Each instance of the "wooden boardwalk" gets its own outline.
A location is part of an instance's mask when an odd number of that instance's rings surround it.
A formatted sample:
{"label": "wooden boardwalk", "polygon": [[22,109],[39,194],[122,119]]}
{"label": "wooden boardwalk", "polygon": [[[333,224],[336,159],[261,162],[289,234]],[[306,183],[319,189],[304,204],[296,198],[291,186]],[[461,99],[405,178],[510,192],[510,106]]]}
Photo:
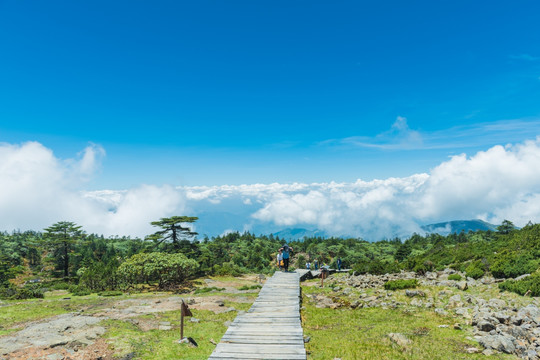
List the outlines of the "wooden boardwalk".
{"label": "wooden boardwalk", "polygon": [[237,316],[224,335],[209,359],[210,360],[255,359],[290,360],[306,360],[306,352],[304,346],[300,315],[300,296],[299,275],[295,273],[276,272],[264,285],[257,298],[248,312]]}

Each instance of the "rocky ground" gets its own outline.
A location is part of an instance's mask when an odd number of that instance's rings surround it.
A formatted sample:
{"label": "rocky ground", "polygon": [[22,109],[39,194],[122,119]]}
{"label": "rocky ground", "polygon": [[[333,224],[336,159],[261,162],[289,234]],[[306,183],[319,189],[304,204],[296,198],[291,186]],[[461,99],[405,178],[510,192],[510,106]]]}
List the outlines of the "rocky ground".
{"label": "rocky ground", "polygon": [[[440,316],[455,318],[455,328],[461,330],[462,325],[473,325],[470,337],[478,342],[478,348],[469,348],[469,352],[483,352],[486,356],[499,352],[512,354],[524,359],[540,359],[540,312],[538,298],[522,297],[515,294],[499,292],[497,283],[501,281],[488,277],[477,280],[471,278],[461,281],[448,280],[448,275],[456,272],[448,269],[440,272],[429,272],[422,277],[410,272],[403,272],[399,274],[373,275],[331,275],[324,285],[333,290],[325,295],[311,295],[312,300],[317,301],[319,307],[339,308],[345,306],[352,308],[380,307],[385,308],[412,308],[419,307],[431,309]],[[417,279],[420,285],[417,289],[392,291],[387,291],[382,287],[386,281],[399,279]],[[392,341],[404,341],[399,334],[388,334]],[[312,284],[320,286],[317,281]]]}
{"label": "rocky ground", "polygon": [[[102,306],[84,307],[77,311],[56,316],[38,321],[34,321],[18,325],[19,331],[0,337],[0,360],[12,359],[17,360],[30,359],[59,360],[78,359],[85,360],[94,359],[107,360],[118,359],[109,348],[107,342],[100,337],[107,331],[102,324],[105,320],[120,320],[129,322],[135,325],[142,331],[159,330],[170,330],[172,325],[168,322],[161,322],[145,315],[180,310],[182,299],[188,304],[190,309],[208,310],[218,314],[236,309],[225,306],[226,301],[241,302],[251,302],[255,299],[236,297],[232,298],[227,294],[239,293],[234,283],[222,283],[207,278],[206,283],[210,286],[226,288],[221,295],[199,296],[191,294],[184,296],[172,296],[165,294],[158,294],[154,297],[132,298],[107,301]],[[122,360],[130,360],[133,355],[129,354]],[[63,301],[70,301],[67,296]]]}

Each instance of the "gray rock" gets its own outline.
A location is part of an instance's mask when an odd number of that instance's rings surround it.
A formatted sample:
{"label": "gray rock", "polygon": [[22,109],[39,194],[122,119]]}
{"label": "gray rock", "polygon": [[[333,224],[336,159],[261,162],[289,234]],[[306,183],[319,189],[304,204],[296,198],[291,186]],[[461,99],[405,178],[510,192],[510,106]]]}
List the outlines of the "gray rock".
{"label": "gray rock", "polygon": [[455,286],[457,288],[460,290],[464,291],[468,289],[468,283],[465,281],[460,281],[456,283]]}
{"label": "gray rock", "polygon": [[502,324],[508,324],[510,321],[510,316],[502,312],[496,312],[498,313],[494,313],[493,316],[494,317]]}
{"label": "gray rock", "polygon": [[437,308],[434,310],[436,314],[443,316],[446,316],[448,314],[445,310],[440,308]]}
{"label": "gray rock", "polygon": [[479,343],[486,348],[495,350],[511,354],[515,351],[515,347],[513,343],[511,338],[500,335],[486,335],[488,336],[483,336],[479,339]]}
{"label": "gray rock", "polygon": [[424,292],[420,290],[406,290],[406,295],[409,297],[416,297],[414,296],[424,297],[426,296]]}
{"label": "gray rock", "polygon": [[517,317],[526,318],[528,318],[534,321],[538,324],[540,324],[540,311],[537,306],[531,304],[518,310],[518,312]]}
{"label": "gray rock", "polygon": [[411,343],[411,340],[409,339],[404,335],[400,333],[389,333],[388,336],[390,339],[392,341],[398,345],[404,347],[405,347]]}
{"label": "gray rock", "polygon": [[488,305],[489,306],[493,308],[500,309],[505,307],[506,306],[506,302],[504,301],[505,300],[492,298],[492,299],[489,300]]}
{"label": "gray rock", "polygon": [[495,324],[494,326],[491,322],[484,320],[480,320],[482,321],[478,322],[477,327],[480,331],[487,332],[489,332],[496,329]]}

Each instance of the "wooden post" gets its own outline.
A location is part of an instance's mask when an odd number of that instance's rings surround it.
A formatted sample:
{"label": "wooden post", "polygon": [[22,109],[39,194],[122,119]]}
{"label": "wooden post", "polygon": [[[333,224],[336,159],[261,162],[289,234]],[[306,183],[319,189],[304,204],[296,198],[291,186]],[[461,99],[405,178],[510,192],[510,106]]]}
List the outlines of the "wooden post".
{"label": "wooden post", "polygon": [[181,336],[181,340],[184,339],[184,316],[193,316],[190,310],[186,304],[185,303],[183,299],[182,298],[181,311],[181,330],[180,328]]}

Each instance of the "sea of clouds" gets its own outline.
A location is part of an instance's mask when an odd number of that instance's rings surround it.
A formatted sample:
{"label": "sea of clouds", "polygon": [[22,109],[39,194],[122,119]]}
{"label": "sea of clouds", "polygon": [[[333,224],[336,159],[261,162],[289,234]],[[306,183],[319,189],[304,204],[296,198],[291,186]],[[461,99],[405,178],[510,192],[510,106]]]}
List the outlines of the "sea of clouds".
{"label": "sea of clouds", "polygon": [[101,146],[91,144],[73,159],[61,159],[55,156],[52,150],[36,142],[17,144],[0,144],[0,198],[1,230],[40,230],[58,221],[72,221],[82,225],[87,232],[102,234],[106,236],[123,235],[143,237],[155,231],[149,223],[160,218],[175,215],[200,216],[195,229],[200,233],[214,236],[230,231],[274,232],[286,228],[322,229],[328,235],[360,237],[371,240],[409,235],[415,232],[422,232],[421,226],[430,223],[461,219],[480,219],[497,224],[508,218],[518,226],[540,221],[540,138],[506,146],[495,146],[475,154],[454,156],[426,173],[416,174],[408,177],[346,183],[335,182],[325,183],[261,184],[204,186],[142,185],[120,191],[106,190],[85,192],[85,187],[100,167],[105,151]]}

